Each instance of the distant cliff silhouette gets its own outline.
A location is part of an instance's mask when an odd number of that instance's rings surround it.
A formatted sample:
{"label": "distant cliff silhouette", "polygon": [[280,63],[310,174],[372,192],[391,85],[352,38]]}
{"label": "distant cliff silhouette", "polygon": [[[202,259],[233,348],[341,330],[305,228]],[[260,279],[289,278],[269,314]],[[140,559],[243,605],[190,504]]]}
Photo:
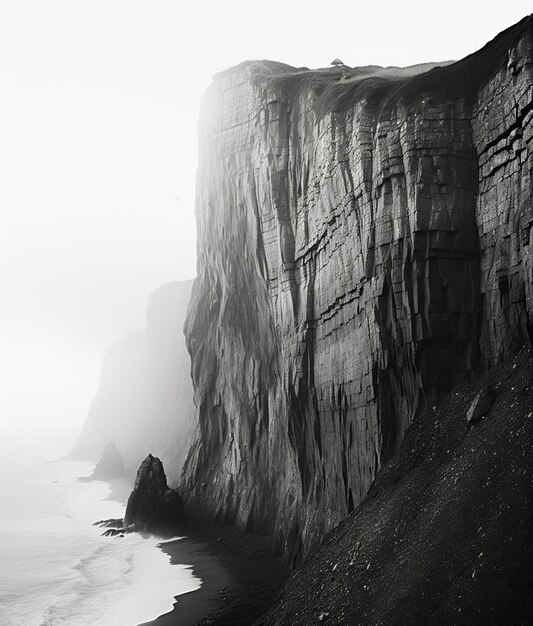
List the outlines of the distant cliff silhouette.
{"label": "distant cliff silhouette", "polygon": [[156,454],[164,462],[171,485],[177,478],[183,463],[195,421],[189,356],[186,349],[182,330],[193,281],[167,283],[152,294],[147,307],[147,329],[131,332],[113,345],[104,358],[99,388],[91,406],[78,443],[91,456],[98,459],[107,441],[114,440],[123,457],[127,470],[132,475],[149,452]]}

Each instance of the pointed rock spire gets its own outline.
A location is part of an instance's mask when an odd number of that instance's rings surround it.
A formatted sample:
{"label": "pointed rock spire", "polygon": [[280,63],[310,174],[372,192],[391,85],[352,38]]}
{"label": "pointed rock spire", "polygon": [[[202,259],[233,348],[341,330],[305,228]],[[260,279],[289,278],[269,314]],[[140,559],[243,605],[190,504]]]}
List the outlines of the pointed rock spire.
{"label": "pointed rock spire", "polygon": [[145,532],[161,536],[170,536],[182,532],[185,525],[185,515],[183,502],[178,493],[168,487],[167,480],[161,460],[149,454],[141,464],[137,473],[134,488],[128,500],[124,521],[124,527],[132,526],[138,532]]}

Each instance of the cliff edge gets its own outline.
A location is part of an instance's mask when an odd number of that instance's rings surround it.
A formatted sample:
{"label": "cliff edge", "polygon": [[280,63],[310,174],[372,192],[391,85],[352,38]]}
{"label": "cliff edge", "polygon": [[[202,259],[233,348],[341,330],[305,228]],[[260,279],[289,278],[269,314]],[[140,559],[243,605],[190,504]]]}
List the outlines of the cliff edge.
{"label": "cliff edge", "polygon": [[381,466],[397,452],[409,426],[426,406],[472,376],[512,357],[530,339],[533,288],[531,258],[533,135],[533,20],[529,16],[466,59],[419,74],[375,68],[331,68],[313,71],[266,61],[244,63],[216,76],[205,97],[201,117],[197,188],[198,278],[194,286],[186,327],[199,425],[179,486],[188,510],[213,520],[275,535],[279,549],[295,563],[364,499]]}

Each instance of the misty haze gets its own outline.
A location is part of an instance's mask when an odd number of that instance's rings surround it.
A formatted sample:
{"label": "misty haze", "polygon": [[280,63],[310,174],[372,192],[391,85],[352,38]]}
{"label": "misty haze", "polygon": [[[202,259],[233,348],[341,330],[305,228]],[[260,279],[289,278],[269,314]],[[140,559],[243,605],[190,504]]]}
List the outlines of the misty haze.
{"label": "misty haze", "polygon": [[0,421],[0,626],[255,625],[259,626],[455,624],[525,625],[533,622],[533,256],[533,17],[529,3],[383,3],[180,0],[0,0]]}

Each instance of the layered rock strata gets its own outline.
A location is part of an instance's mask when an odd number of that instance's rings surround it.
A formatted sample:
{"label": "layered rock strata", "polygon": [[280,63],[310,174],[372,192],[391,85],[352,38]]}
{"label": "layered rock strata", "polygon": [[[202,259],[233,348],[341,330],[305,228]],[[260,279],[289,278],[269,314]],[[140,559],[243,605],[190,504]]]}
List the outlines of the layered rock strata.
{"label": "layered rock strata", "polygon": [[531,305],[530,231],[533,218],[531,202],[533,55],[531,18],[527,18],[466,59],[413,76],[414,72],[373,68],[309,70],[271,62],[247,62],[216,76],[202,107],[197,192],[198,274],[186,327],[199,424],[182,479],[185,497],[201,516],[276,535],[279,548],[297,560],[364,498],[381,465],[396,452],[411,421],[432,396],[438,396],[469,377],[473,370],[499,362],[529,339]]}
{"label": "layered rock strata", "polygon": [[[533,611],[533,493],[530,482],[533,471],[533,351],[524,349],[514,360],[460,386],[416,418],[395,458],[383,468],[361,506],[326,537],[321,546],[290,576],[268,613],[255,626],[297,626],[324,622],[329,626],[362,625],[375,626],[434,625],[453,624],[458,626],[530,624]],[[497,394],[489,414],[472,428],[465,428],[465,410],[476,397],[495,387]]]}

